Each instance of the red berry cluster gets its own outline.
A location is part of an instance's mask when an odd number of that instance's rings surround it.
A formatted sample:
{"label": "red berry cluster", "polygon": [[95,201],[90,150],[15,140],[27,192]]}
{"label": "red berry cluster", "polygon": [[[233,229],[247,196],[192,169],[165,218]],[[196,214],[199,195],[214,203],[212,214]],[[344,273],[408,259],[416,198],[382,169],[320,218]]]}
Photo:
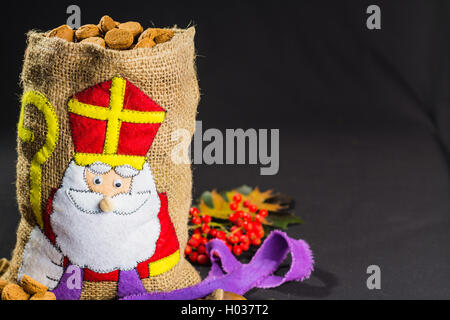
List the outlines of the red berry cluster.
{"label": "red berry cluster", "polygon": [[212,239],[218,239],[224,242],[234,255],[239,256],[245,251],[249,250],[250,245],[259,246],[265,233],[262,222],[268,214],[267,210],[262,209],[258,210],[257,206],[246,200],[242,202],[242,194],[236,193],[233,197],[233,202],[229,204],[230,210],[229,220],[232,226],[229,230],[217,223],[213,224],[221,228],[213,228],[212,218],[208,215],[201,215],[198,209],[194,207],[190,209],[191,221],[196,227],[185,249],[185,254],[191,262],[196,262],[200,264],[206,264],[209,260],[205,245]]}
{"label": "red berry cluster", "polygon": [[205,246],[212,237],[211,231],[213,230],[218,231],[209,227],[209,223],[211,222],[211,217],[207,215],[200,217],[199,210],[193,206],[190,210],[191,220],[194,225],[200,225],[194,231],[186,246],[185,250],[185,254],[191,262],[196,262],[200,264],[205,264],[209,261],[209,257],[206,250]]}

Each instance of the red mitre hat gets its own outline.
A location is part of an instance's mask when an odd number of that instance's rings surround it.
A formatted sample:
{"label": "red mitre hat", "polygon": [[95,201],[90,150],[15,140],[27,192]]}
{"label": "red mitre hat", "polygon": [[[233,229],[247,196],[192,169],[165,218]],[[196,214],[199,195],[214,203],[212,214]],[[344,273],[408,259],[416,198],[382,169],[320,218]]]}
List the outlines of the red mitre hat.
{"label": "red mitre hat", "polygon": [[78,165],[85,166],[98,161],[108,164],[114,167],[127,164],[141,170],[146,160],[146,155],[165,116],[165,110],[129,81],[120,77],[114,77],[113,79],[96,85],[74,95],[68,102],[68,108],[73,142],[75,147],[74,160]]}

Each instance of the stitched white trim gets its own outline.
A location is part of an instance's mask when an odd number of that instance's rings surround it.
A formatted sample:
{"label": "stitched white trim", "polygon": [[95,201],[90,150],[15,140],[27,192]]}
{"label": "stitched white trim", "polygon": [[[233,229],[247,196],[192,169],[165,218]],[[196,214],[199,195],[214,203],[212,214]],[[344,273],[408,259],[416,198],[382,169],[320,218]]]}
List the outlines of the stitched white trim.
{"label": "stitched white trim", "polygon": [[92,164],[87,166],[87,169],[93,173],[99,175],[107,173],[111,170],[111,166],[107,164],[98,161],[93,163]]}
{"label": "stitched white trim", "polygon": [[18,274],[18,281],[20,281],[25,274],[45,285],[51,289],[55,288],[63,274],[63,255],[46,237],[38,227],[35,227],[32,231],[25,247],[20,268]]}
{"label": "stitched white trim", "polygon": [[134,177],[135,176],[139,174],[139,170],[135,169],[135,168],[129,165],[121,165],[123,166],[118,166],[114,169],[117,174],[124,178]]}

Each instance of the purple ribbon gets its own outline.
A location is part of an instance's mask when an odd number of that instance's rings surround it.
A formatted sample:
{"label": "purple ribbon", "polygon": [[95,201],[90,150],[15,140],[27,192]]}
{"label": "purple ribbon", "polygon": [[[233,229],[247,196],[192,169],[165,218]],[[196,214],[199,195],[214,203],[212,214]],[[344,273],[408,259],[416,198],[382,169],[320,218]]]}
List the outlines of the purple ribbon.
{"label": "purple ribbon", "polygon": [[147,292],[135,268],[131,270],[121,271],[120,270],[119,277],[117,296],[121,298],[134,294],[141,293],[147,293]]}
{"label": "purple ribbon", "polygon": [[[314,262],[311,250],[305,241],[292,239],[286,233],[276,230],[271,233],[248,264],[241,264],[233,255],[224,243],[219,240],[213,240],[206,245],[212,264],[211,269],[206,279],[196,285],[189,287],[169,292],[140,293],[140,292],[124,297],[123,300],[192,300],[205,297],[217,289],[221,289],[242,295],[254,288],[269,288],[276,287],[288,281],[301,281],[309,277],[313,269]],[[290,252],[292,261],[289,271],[282,277],[273,274]]]}
{"label": "purple ribbon", "polygon": [[52,291],[55,295],[58,300],[79,300],[81,296],[82,286],[83,273],[83,269],[71,264],[69,264],[65,270],[63,275],[57,287]]}
{"label": "purple ribbon", "polygon": [[[69,264],[65,270],[63,275],[57,287],[52,291],[58,300],[77,300],[81,299],[83,275],[83,270],[77,266]],[[117,297],[122,298],[134,294],[143,293],[147,293],[147,292],[135,268],[131,270],[121,271],[120,270],[117,293]]]}

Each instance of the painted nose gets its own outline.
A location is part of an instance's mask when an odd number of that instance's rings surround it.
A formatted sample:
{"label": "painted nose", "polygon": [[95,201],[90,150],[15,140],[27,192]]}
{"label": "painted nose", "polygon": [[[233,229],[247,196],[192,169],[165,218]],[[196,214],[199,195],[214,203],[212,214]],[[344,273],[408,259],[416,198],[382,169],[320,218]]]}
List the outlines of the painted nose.
{"label": "painted nose", "polygon": [[113,200],[109,197],[105,196],[101,201],[99,205],[100,209],[104,212],[112,212],[114,209],[114,204]]}

